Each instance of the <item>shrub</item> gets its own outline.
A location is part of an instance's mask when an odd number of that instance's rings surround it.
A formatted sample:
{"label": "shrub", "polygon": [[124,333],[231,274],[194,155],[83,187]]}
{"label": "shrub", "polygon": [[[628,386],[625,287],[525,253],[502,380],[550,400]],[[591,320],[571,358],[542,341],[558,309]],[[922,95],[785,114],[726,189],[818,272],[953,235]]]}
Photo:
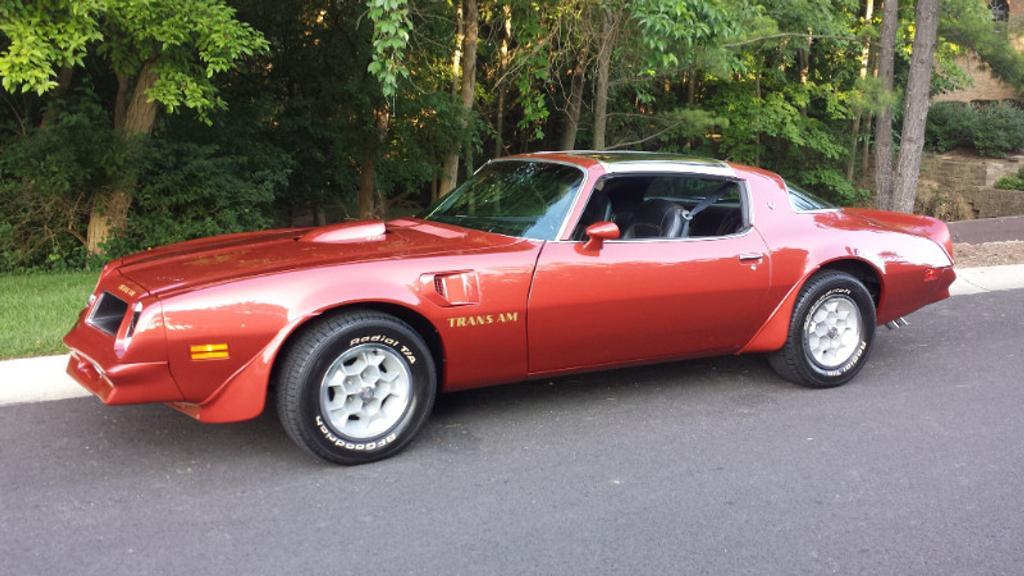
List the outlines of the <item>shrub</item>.
{"label": "shrub", "polygon": [[925,136],[926,148],[933,151],[944,152],[957,148],[972,149],[982,156],[999,157],[1024,149],[1024,110],[1010,104],[970,105],[957,102],[941,102],[932,106],[929,112]]}
{"label": "shrub", "polygon": [[71,270],[99,264],[104,259],[88,255],[84,247],[90,209],[97,190],[125,182],[133,183],[133,201],[127,229],[117,231],[105,247],[107,257],[195,237],[260,228],[273,225],[273,200],[283,197],[293,165],[290,156],[275,146],[239,139],[229,144],[188,144],[168,133],[128,144],[114,132],[104,111],[90,97],[74,99],[50,124],[0,139],[0,257],[0,273],[39,270]]}
{"label": "shrub", "polygon": [[1014,175],[1005,176],[996,181],[994,188],[1008,190],[1024,190],[1024,168],[1022,168]]}
{"label": "shrub", "polygon": [[107,127],[104,113],[90,101],[84,101],[66,110],[45,127],[28,129],[25,133],[0,141],[0,241],[0,272],[37,269],[63,269],[80,268],[86,264],[85,252],[82,248],[85,234],[84,219],[90,207],[93,191],[107,182],[115,168],[118,145],[115,133]]}
{"label": "shrub", "polygon": [[972,141],[971,125],[976,114],[975,109],[967,104],[959,102],[941,102],[933,105],[929,111],[926,126],[926,147],[930,150],[938,152],[946,152],[962,146],[968,146]]}
{"label": "shrub", "polygon": [[290,171],[290,161],[280,150],[270,147],[248,146],[241,155],[232,155],[213,144],[202,145],[155,139],[148,143],[142,154],[142,162],[127,228],[115,236],[105,248],[108,256],[112,257],[161,245],[200,237],[262,228],[272,225],[271,206],[275,198],[285,187]]}
{"label": "shrub", "polygon": [[975,149],[981,156],[1003,157],[1010,153],[1016,152],[1024,148],[1024,111],[1016,107],[1006,104],[999,104],[979,107],[972,128],[972,142]]}

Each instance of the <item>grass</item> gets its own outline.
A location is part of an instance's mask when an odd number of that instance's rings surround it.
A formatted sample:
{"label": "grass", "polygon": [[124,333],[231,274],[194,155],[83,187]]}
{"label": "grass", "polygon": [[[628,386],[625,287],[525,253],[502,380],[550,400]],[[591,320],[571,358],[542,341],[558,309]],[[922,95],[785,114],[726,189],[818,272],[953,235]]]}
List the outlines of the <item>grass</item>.
{"label": "grass", "polygon": [[62,273],[23,275],[0,275],[0,359],[6,359],[63,353],[67,350],[60,340],[75,322],[97,280],[98,272]]}

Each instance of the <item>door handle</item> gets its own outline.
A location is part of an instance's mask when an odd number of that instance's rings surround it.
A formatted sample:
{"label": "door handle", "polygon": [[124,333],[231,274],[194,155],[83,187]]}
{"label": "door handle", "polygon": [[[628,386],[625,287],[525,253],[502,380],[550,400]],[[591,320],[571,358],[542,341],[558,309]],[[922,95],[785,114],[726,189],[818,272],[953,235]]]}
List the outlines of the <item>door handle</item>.
{"label": "door handle", "polygon": [[747,253],[741,253],[739,256],[739,260],[742,262],[754,261],[758,261],[762,260],[764,256],[762,253],[757,253],[749,252]]}

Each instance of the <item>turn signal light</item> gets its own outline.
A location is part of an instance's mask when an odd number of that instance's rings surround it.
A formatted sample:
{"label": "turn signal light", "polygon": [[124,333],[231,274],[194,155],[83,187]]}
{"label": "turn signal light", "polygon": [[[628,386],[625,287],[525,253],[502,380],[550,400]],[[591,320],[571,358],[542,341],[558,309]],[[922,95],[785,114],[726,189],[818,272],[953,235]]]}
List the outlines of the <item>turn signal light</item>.
{"label": "turn signal light", "polygon": [[225,343],[213,344],[190,345],[191,360],[200,360],[229,359],[228,345]]}

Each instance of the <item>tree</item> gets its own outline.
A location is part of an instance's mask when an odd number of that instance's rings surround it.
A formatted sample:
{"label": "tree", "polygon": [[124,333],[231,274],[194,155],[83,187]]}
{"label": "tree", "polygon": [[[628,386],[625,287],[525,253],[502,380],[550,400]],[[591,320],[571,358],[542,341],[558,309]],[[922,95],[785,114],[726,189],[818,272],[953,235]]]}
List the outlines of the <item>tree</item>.
{"label": "tree", "polygon": [[601,31],[598,38],[599,44],[596,59],[596,80],[594,102],[593,148],[597,150],[603,150],[606,146],[607,111],[609,87],[610,66],[624,12],[614,7],[605,7],[601,11]]}
{"label": "tree", "polygon": [[915,31],[912,56],[906,90],[901,141],[891,208],[898,211],[909,212],[913,211],[924,141],[924,134],[929,106],[934,51],[936,45],[940,6],[938,0],[918,0],[916,8]]}
{"label": "tree", "polygon": [[[159,106],[173,113],[184,106],[209,122],[209,113],[226,105],[211,78],[232,69],[239,60],[268,47],[261,34],[235,18],[235,11],[222,0],[154,0],[146,3],[129,0],[48,0],[43,2],[21,3],[4,9],[2,30],[11,43],[0,57],[0,71],[5,91],[34,91],[40,95],[59,86],[57,80],[62,68],[82,66],[90,48],[103,55],[118,80],[112,116],[114,127],[128,141],[152,133]],[[132,197],[133,178],[127,174],[122,181],[95,194],[90,214],[87,241],[88,252],[100,253],[112,230],[124,228]]]}
{"label": "tree", "polygon": [[[892,209],[893,173],[892,124],[893,120],[892,105],[886,104],[877,112],[875,128],[875,182],[876,204],[880,209]],[[883,93],[883,97],[887,98],[894,88],[896,35],[899,24],[898,0],[883,0],[883,17],[879,43],[878,75]]]}
{"label": "tree", "polygon": [[[461,75],[460,90],[461,102],[463,113],[461,125],[464,127],[473,108],[476,85],[477,47],[479,32],[479,14],[477,0],[463,0],[463,11],[462,15],[463,29],[461,45],[461,58],[458,66],[460,75],[455,75],[456,79]],[[444,196],[455,187],[458,179],[458,170],[461,146],[457,146],[445,156],[439,187],[439,195]]]}

